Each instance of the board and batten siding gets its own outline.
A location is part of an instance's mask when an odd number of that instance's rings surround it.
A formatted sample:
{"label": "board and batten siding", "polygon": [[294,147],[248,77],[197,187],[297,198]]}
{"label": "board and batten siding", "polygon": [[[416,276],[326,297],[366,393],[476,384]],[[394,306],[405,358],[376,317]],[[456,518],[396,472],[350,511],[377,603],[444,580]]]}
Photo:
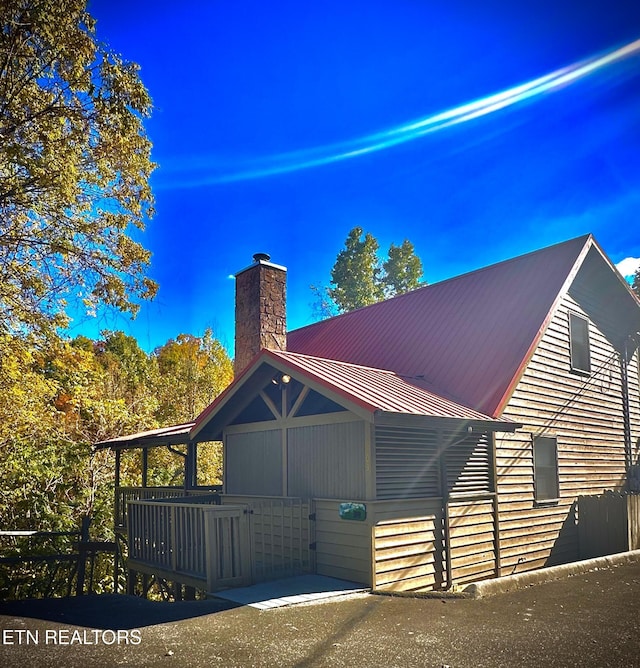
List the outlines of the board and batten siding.
{"label": "board and batten siding", "polygon": [[[588,299],[584,291],[575,288],[561,300],[541,340],[502,415],[524,425],[513,434],[498,434],[496,438],[496,464],[500,535],[501,576],[549,565],[568,562],[578,558],[578,536],[575,513],[575,497],[621,489],[625,481],[625,453],[622,411],[622,389],[619,357],[604,333],[595,323],[602,322],[595,300]],[[534,497],[533,439],[537,436],[557,437],[559,501],[536,503]],[[589,318],[589,333],[591,370],[589,375],[571,372],[569,318],[571,312]],[[632,442],[636,444],[638,436],[638,400],[636,356],[629,368],[632,411]]]}
{"label": "board and batten siding", "polygon": [[361,500],[366,498],[365,436],[368,425],[361,420],[351,422],[332,424],[321,424],[288,428],[287,437],[288,494],[295,497],[314,498],[346,498],[352,500]]}
{"label": "board and batten siding", "polygon": [[280,429],[271,430],[229,433],[225,437],[225,491],[230,494],[245,494],[275,496],[282,494],[282,433]]}

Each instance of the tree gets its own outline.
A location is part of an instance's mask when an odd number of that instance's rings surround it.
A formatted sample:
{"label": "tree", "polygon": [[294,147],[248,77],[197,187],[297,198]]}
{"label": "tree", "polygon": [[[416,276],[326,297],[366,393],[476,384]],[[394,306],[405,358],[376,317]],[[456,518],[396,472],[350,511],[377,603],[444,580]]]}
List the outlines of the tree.
{"label": "tree", "polygon": [[632,289],[638,298],[640,298],[640,269],[638,269],[635,273],[633,278],[632,285]]}
{"label": "tree", "polygon": [[383,296],[383,288],[380,277],[381,271],[377,254],[379,247],[377,240],[370,233],[366,233],[362,240],[363,230],[359,227],[355,227],[349,233],[345,242],[345,248],[339,252],[331,273],[331,287],[328,291],[329,296],[338,306],[340,312],[349,311],[379,301]]}
{"label": "tree", "polygon": [[387,261],[383,263],[385,290],[389,296],[406,293],[423,285],[421,278],[423,274],[423,269],[421,261],[415,253],[414,245],[409,241],[405,239],[401,246],[396,246],[392,243],[389,250]]}
{"label": "tree", "polygon": [[50,332],[67,323],[65,308],[69,300],[82,300],[89,313],[103,305],[136,315],[139,299],[152,298],[158,286],[145,276],[151,254],[132,238],[133,227],[141,230],[153,212],[153,199],[149,185],[151,144],[142,125],[151,108],[150,98],[138,75],[138,65],[127,62],[96,40],[95,21],[86,11],[86,0],[5,0],[0,5],[0,330],[11,332],[39,331]]}
{"label": "tree", "polygon": [[159,379],[156,394],[160,403],[158,414],[160,422],[164,424],[178,423],[192,420],[224,390],[233,378],[233,368],[230,358],[221,343],[215,339],[211,330],[207,329],[202,337],[182,333],[153,352],[158,364]]}
{"label": "tree", "polygon": [[318,317],[328,317],[353,310],[414,289],[426,284],[421,279],[423,272],[422,264],[415,252],[413,244],[405,239],[401,246],[391,244],[386,261],[382,264],[378,256],[379,244],[376,238],[369,233],[364,234],[362,228],[356,226],[349,233],[345,243],[345,247],[338,255],[331,273],[331,288],[310,286],[316,298],[313,308]]}

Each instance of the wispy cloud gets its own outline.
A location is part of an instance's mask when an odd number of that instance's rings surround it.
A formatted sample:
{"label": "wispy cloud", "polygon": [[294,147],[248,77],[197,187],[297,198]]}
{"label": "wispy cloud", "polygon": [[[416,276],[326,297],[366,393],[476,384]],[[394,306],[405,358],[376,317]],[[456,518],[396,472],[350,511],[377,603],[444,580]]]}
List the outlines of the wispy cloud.
{"label": "wispy cloud", "polygon": [[[238,166],[221,167],[219,158],[202,156],[190,161],[187,169],[168,170],[162,182],[157,183],[157,189],[170,189],[196,187],[262,178],[335,163],[390,148],[438,131],[482,117],[564,87],[623,60],[640,54],[640,38],[626,45],[599,56],[582,61],[509,89],[390,129],[351,140],[253,160]],[[194,174],[195,163],[199,167]]]}

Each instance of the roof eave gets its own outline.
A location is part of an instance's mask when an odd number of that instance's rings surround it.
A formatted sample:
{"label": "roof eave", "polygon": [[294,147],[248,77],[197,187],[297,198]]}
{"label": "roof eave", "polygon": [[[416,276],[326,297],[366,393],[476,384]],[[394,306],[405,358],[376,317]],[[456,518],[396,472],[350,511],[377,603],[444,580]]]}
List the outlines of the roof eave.
{"label": "roof eave", "polygon": [[190,443],[189,432],[194,423],[190,422],[161,429],[152,430],[106,440],[94,443],[92,446],[96,450],[109,448],[115,450],[154,447],[173,445],[184,445]]}
{"label": "roof eave", "polygon": [[523,426],[523,424],[507,419],[495,419],[488,416],[481,418],[427,415],[403,413],[384,411],[377,411],[375,415],[375,420],[376,424],[397,424],[401,422],[408,423],[424,423],[428,422],[437,427],[444,427],[451,426],[459,429],[462,427],[471,427],[473,431],[508,432],[512,433]]}

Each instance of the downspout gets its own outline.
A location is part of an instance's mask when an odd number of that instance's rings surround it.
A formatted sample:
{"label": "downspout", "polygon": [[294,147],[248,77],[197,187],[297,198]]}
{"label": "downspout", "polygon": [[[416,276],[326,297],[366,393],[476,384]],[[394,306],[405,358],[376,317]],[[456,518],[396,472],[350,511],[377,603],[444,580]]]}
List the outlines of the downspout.
{"label": "downspout", "polygon": [[621,383],[621,393],[623,422],[624,442],[625,464],[626,473],[628,474],[632,465],[631,427],[630,424],[630,414],[628,378],[628,342],[625,340],[623,352],[620,355]]}
{"label": "downspout", "polygon": [[[440,486],[443,528],[443,543],[441,552],[445,561],[444,566],[446,582],[446,591],[452,588],[452,570],[451,565],[450,540],[449,503],[448,505],[449,496],[445,453],[447,448],[439,447],[439,465]],[[443,429],[437,429],[437,439],[439,446],[443,446]]]}
{"label": "downspout", "polygon": [[188,489],[189,475],[189,463],[190,459],[188,455],[176,449],[171,445],[166,445],[167,449],[172,453],[177,455],[183,457],[184,461],[184,472],[183,476],[184,482],[184,490]]}
{"label": "downspout", "polygon": [[190,440],[187,446],[187,457],[185,463],[185,485],[186,489],[193,489],[197,487],[197,444]]}

